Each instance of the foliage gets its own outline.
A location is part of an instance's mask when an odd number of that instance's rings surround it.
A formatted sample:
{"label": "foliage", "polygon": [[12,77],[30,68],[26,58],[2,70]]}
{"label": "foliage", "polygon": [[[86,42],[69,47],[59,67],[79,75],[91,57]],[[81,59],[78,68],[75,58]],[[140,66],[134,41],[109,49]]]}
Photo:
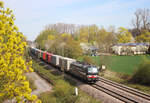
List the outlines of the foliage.
{"label": "foliage", "polygon": [[47,48],[46,48],[45,43],[47,46],[47,44],[51,45],[51,42],[50,41],[55,39],[54,34],[57,34],[57,32],[52,30],[46,29],[42,31],[38,36],[35,41],[38,45],[37,45],[40,49],[44,50],[45,49],[49,49]]}
{"label": "foliage", "polygon": [[82,42],[88,42],[88,34],[89,36],[88,30],[88,26],[83,26],[79,29],[79,33],[78,37],[81,43]]}
{"label": "foliage", "polygon": [[[82,55],[82,50],[80,46],[80,43],[78,41],[74,40],[74,39],[70,34],[64,33],[60,35],[46,35],[48,36],[46,40],[44,39],[43,38],[42,43],[39,43],[38,39],[39,38],[41,37],[39,35],[36,41],[38,41],[37,43],[39,44],[40,45],[44,45],[43,49],[44,48],[46,48],[48,52],[49,52],[60,55],[73,58],[77,58]],[[43,36],[46,34],[40,34],[41,36],[44,35]]]}
{"label": "foliage", "polygon": [[[63,30],[66,28],[61,26],[63,25],[60,25],[61,28],[59,28],[59,24],[55,24],[58,26],[59,32],[54,31],[52,28],[55,28],[55,26],[53,27],[50,26],[50,28],[45,28],[36,39],[35,42],[40,46],[36,46],[39,48],[50,52],[56,54],[64,56],[73,58],[77,58],[81,56],[83,52],[83,48],[81,48],[80,44],[83,43],[87,43],[92,46],[93,45],[99,48],[101,52],[104,51],[109,52],[109,50],[110,46],[116,43],[116,38],[114,34],[115,34],[114,30],[108,31],[107,32],[104,28],[100,29],[99,29],[97,25],[81,26],[80,26],[77,28],[73,28],[73,30],[77,30],[72,34],[68,33],[70,32],[65,32],[61,33],[60,31],[61,29]],[[71,28],[69,29],[68,27],[68,29],[64,31],[70,31],[72,30]]]}
{"label": "foliage", "polygon": [[110,52],[110,47],[114,44],[116,43],[116,37],[114,32],[112,31],[109,32],[107,31],[103,28],[101,28],[98,33],[96,37],[96,41],[98,45],[100,53],[101,52]]}
{"label": "foliage", "polygon": [[118,43],[126,43],[130,42],[132,38],[132,34],[128,31],[129,30],[123,27],[120,27],[118,31],[119,33],[117,36],[118,39]]}
{"label": "foliage", "polygon": [[[20,102],[24,100],[25,99],[28,101],[33,101],[37,99],[38,98],[34,95],[31,96],[31,90],[29,87],[29,82],[27,81],[25,76],[24,73],[28,72],[33,71],[31,67],[32,62],[25,62],[25,60],[23,58],[24,53],[24,49],[26,45],[25,38],[22,33],[19,32],[17,27],[14,23],[15,18],[12,12],[13,11],[8,8],[6,10],[3,5],[3,2],[0,2],[0,98],[2,98],[2,100],[11,99],[15,98],[18,101],[16,102]],[[38,100],[37,102],[39,102]]]}
{"label": "foliage", "polygon": [[71,38],[67,40],[66,43],[68,45],[65,45],[65,52],[64,56],[72,58],[76,58],[75,59],[81,56],[82,54],[82,50],[79,42],[74,40],[75,39]]}
{"label": "foliage", "polygon": [[136,39],[137,42],[146,42],[150,43],[150,32],[146,30],[142,31],[141,35],[137,36]]}
{"label": "foliage", "polygon": [[88,63],[91,64],[96,65],[96,62],[89,56],[83,56],[83,61]]}
{"label": "foliage", "polygon": [[132,82],[140,84],[150,85],[150,60],[149,60],[146,58],[144,58],[143,62],[139,65],[138,69],[133,76],[131,80]]}
{"label": "foliage", "polygon": [[79,38],[80,42],[85,42],[92,43],[96,40],[96,36],[97,36],[99,30],[98,26],[94,24],[95,25],[83,26],[79,29]]}
{"label": "foliage", "polygon": [[55,91],[54,92],[55,97],[59,100],[56,101],[60,101],[62,103],[75,103],[76,99],[77,101],[78,96],[75,96],[74,93],[74,88],[66,82],[62,81],[64,80],[61,80],[57,81],[57,82],[54,88]]}

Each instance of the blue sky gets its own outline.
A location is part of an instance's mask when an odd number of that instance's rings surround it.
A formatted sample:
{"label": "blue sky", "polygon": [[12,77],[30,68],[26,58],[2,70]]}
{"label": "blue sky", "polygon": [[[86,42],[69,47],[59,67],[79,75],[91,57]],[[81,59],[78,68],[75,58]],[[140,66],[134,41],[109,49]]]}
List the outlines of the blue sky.
{"label": "blue sky", "polygon": [[150,0],[1,0],[5,2],[5,7],[7,7],[11,8],[14,12],[16,19],[15,23],[19,28],[20,32],[23,32],[25,36],[27,36],[28,40],[34,40],[37,36],[44,28],[47,24],[51,24],[60,22],[63,23],[83,24],[87,24],[87,25],[91,24],[95,24],[99,26],[104,26],[102,27],[108,28],[109,26],[113,26],[117,27],[122,26],[128,28],[132,28],[131,21],[134,16],[134,12],[139,8],[146,8],[150,9]]}

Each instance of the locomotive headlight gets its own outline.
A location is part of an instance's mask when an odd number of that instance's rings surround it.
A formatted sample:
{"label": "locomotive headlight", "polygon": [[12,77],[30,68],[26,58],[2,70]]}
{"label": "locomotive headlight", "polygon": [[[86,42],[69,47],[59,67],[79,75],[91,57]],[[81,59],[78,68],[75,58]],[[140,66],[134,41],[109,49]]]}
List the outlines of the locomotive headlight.
{"label": "locomotive headlight", "polygon": [[97,78],[97,75],[89,75],[86,77],[91,78]]}

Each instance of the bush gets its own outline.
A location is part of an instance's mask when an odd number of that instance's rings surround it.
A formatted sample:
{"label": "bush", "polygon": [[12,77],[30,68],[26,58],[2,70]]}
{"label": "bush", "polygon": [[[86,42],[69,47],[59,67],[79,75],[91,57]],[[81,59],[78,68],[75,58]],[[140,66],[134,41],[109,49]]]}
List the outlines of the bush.
{"label": "bush", "polygon": [[57,99],[57,101],[60,101],[62,103],[75,103],[76,99],[77,101],[78,96],[75,96],[74,93],[74,89],[71,85],[70,87],[70,84],[67,83],[62,80],[59,80],[56,84],[54,88],[55,92],[54,91],[54,95]]}
{"label": "bush", "polygon": [[88,56],[84,56],[83,59],[83,61],[88,63],[91,64],[96,65],[96,63],[92,58]]}
{"label": "bush", "polygon": [[131,81],[135,83],[147,85],[150,85],[150,60],[149,60],[145,58],[144,58],[143,62],[142,62],[133,76],[132,75]]}
{"label": "bush", "polygon": [[39,97],[42,102],[43,103],[57,103],[56,98],[51,94],[53,93],[49,92],[47,93],[42,93]]}

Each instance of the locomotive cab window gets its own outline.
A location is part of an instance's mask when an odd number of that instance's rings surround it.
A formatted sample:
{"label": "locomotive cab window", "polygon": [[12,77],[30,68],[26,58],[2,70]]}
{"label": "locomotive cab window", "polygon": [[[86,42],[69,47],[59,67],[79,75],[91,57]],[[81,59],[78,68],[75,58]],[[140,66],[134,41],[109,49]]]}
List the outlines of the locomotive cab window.
{"label": "locomotive cab window", "polygon": [[95,67],[89,67],[88,69],[88,73],[93,74],[97,74],[98,73],[98,69]]}

